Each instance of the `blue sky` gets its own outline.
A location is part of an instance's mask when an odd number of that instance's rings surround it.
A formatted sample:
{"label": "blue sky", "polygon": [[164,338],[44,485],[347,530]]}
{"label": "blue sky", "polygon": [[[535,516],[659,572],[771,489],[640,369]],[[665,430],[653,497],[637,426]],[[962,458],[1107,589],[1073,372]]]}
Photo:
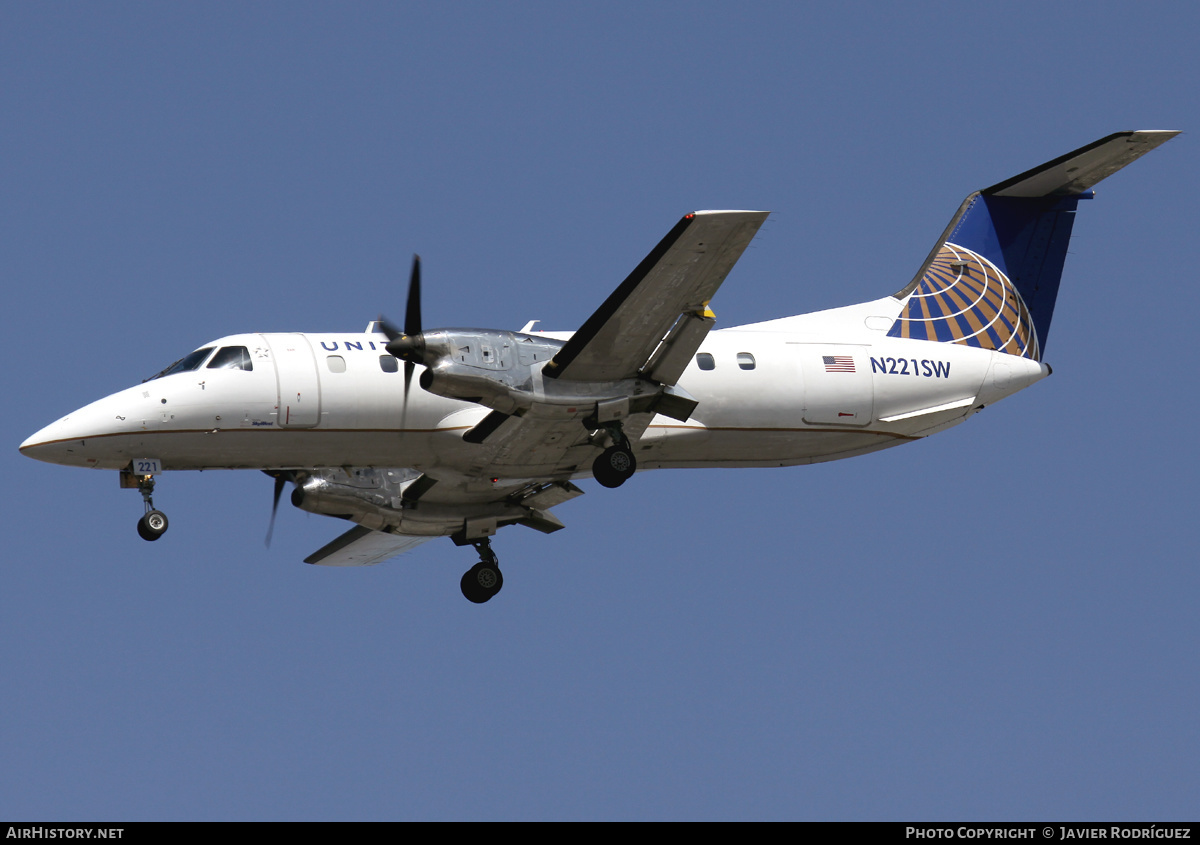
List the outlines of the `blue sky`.
{"label": "blue sky", "polygon": [[0,7],[0,262],[5,294],[5,562],[0,600],[0,816],[45,819],[1195,819],[1200,775],[1195,469],[1194,285],[1197,173],[1193,134],[1185,134],[1103,183],[1080,212],[1046,355],[1055,376],[935,438],[851,461],[787,470],[645,472],[617,492],[586,481],[587,495],[557,509],[569,529],[550,536],[510,527],[497,538],[506,590],[486,607],[469,606],[457,589],[471,553],[442,541],[375,568],[335,572],[299,562],[344,526],[287,508],[264,550],[272,482],[257,472],[168,474],[155,498],[173,521],[165,539],[148,545],[133,530],[142,505],[112,474],[36,464],[16,452],[21,439],[72,409],[144,378],[207,340],[239,331],[358,331],[381,311],[400,316],[411,253],[423,254],[426,324],[575,329],[684,212],[699,208],[766,208],[775,212],[712,304],[724,326],[874,299],[906,284],[964,196],[1118,129],[1195,129],[1199,13],[1184,4],[689,4],[6,4]]}

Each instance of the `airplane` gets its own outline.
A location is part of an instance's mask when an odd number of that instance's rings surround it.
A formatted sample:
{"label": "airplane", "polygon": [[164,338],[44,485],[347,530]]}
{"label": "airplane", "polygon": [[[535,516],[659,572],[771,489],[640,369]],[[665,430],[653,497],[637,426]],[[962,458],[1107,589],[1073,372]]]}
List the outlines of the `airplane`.
{"label": "airplane", "polygon": [[403,327],[374,319],[363,333],[251,333],[223,337],[205,344],[143,382],[72,412],[29,437],[18,448],[31,458],[64,465],[117,470],[121,487],[140,490],[144,505],[137,532],[151,542],[165,534],[169,520],[152,502],[157,477],[168,470],[259,469],[275,479],[268,546],[282,492],[290,482],[293,506],[356,524],[305,560],[331,566],[374,565],[439,536],[475,548],[480,560],[459,579],[462,594],[476,604],[497,595],[504,580],[490,540],[501,527],[519,524],[548,534],[565,527],[551,509],[584,493],[575,482],[590,476],[606,488],[619,488],[639,469],[792,466],[852,457],[918,440],[957,425],[982,409],[1051,375],[1043,356],[1078,202],[1094,197],[1093,185],[1180,133],[1146,129],[1116,133],[966,197],[915,276],[894,294],[870,302],[718,330],[709,303],[768,215],[761,211],[698,211],[685,215],[575,333],[554,332],[471,328],[423,328],[420,258],[413,258]]}

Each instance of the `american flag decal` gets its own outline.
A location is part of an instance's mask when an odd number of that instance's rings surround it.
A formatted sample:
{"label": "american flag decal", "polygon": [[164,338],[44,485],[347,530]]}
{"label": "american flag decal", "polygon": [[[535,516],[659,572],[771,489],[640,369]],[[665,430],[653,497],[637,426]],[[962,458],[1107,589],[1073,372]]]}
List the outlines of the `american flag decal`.
{"label": "american flag decal", "polygon": [[856,371],[852,356],[822,356],[826,372],[835,373],[855,373]]}

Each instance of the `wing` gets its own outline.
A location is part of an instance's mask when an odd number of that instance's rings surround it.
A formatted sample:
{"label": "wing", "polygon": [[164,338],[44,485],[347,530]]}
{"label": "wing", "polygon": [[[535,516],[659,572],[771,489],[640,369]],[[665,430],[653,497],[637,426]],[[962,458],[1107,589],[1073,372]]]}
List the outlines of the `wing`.
{"label": "wing", "polygon": [[330,566],[362,566],[373,565],[410,550],[435,537],[392,534],[373,530],[357,525],[306,558],[306,563]]}
{"label": "wing", "polygon": [[[605,382],[643,376],[668,386],[676,383],[716,319],[706,306],[770,213],[754,211],[703,211],[685,215],[545,367],[542,375],[569,381]],[[588,470],[599,449],[582,423],[595,408],[534,407],[517,416],[495,411],[481,418],[463,439],[483,446],[478,454],[478,473],[495,472],[499,476],[526,476],[564,480]],[[654,415],[636,412],[624,420],[624,433],[635,443]],[[434,497],[464,496],[461,481],[444,476]]]}
{"label": "wing", "polygon": [[[551,360],[543,374],[568,381],[611,382],[642,376],[668,386],[675,384],[715,320],[707,305],[769,213],[750,211],[706,211],[686,215]],[[411,507],[450,506],[456,519],[461,516],[462,528],[451,536],[458,542],[489,536],[500,526],[517,523],[548,533],[564,526],[548,509],[584,493],[570,481],[572,477],[590,472],[591,463],[602,447],[584,421],[598,411],[595,401],[574,406],[553,403],[537,404],[515,414],[481,410],[462,439],[477,446],[468,465],[432,468],[415,478],[405,478],[397,494]],[[305,562],[326,565],[370,565],[406,551],[433,537],[388,533],[357,526],[308,557]],[[623,431],[630,441],[637,442],[654,413],[637,409],[623,420]]]}
{"label": "wing", "polygon": [[559,471],[554,477],[495,478],[473,467],[466,471],[442,467],[433,475],[405,468],[344,467],[307,471],[299,481],[303,509],[314,513],[345,518],[358,524],[304,559],[306,563],[328,566],[370,566],[406,552],[438,536],[449,536],[458,544],[494,534],[497,528],[517,523],[549,534],[565,526],[549,509],[584,493]]}
{"label": "wing", "polygon": [[614,381],[644,374],[663,384],[674,384],[715,320],[707,305],[770,212],[752,211],[699,211],[685,216],[590,317],[544,369],[544,376],[577,381]]}

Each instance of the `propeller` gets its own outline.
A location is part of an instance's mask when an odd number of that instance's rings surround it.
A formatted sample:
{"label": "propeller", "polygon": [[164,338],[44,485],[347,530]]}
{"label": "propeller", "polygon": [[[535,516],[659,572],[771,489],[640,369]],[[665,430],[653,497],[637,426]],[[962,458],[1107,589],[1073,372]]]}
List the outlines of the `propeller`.
{"label": "propeller", "polygon": [[274,477],[274,482],[273,505],[268,530],[265,541],[266,548],[270,547],[278,506],[285,484],[289,481],[295,483],[296,478],[294,472],[290,470],[283,470],[281,471],[268,471],[267,474]]}
{"label": "propeller", "polygon": [[388,353],[404,362],[404,395],[406,408],[412,377],[416,364],[422,361],[424,349],[424,340],[422,336],[422,328],[420,294],[420,255],[414,255],[407,299],[403,331],[399,330],[382,315],[379,320],[381,328],[389,340],[385,348]]}

